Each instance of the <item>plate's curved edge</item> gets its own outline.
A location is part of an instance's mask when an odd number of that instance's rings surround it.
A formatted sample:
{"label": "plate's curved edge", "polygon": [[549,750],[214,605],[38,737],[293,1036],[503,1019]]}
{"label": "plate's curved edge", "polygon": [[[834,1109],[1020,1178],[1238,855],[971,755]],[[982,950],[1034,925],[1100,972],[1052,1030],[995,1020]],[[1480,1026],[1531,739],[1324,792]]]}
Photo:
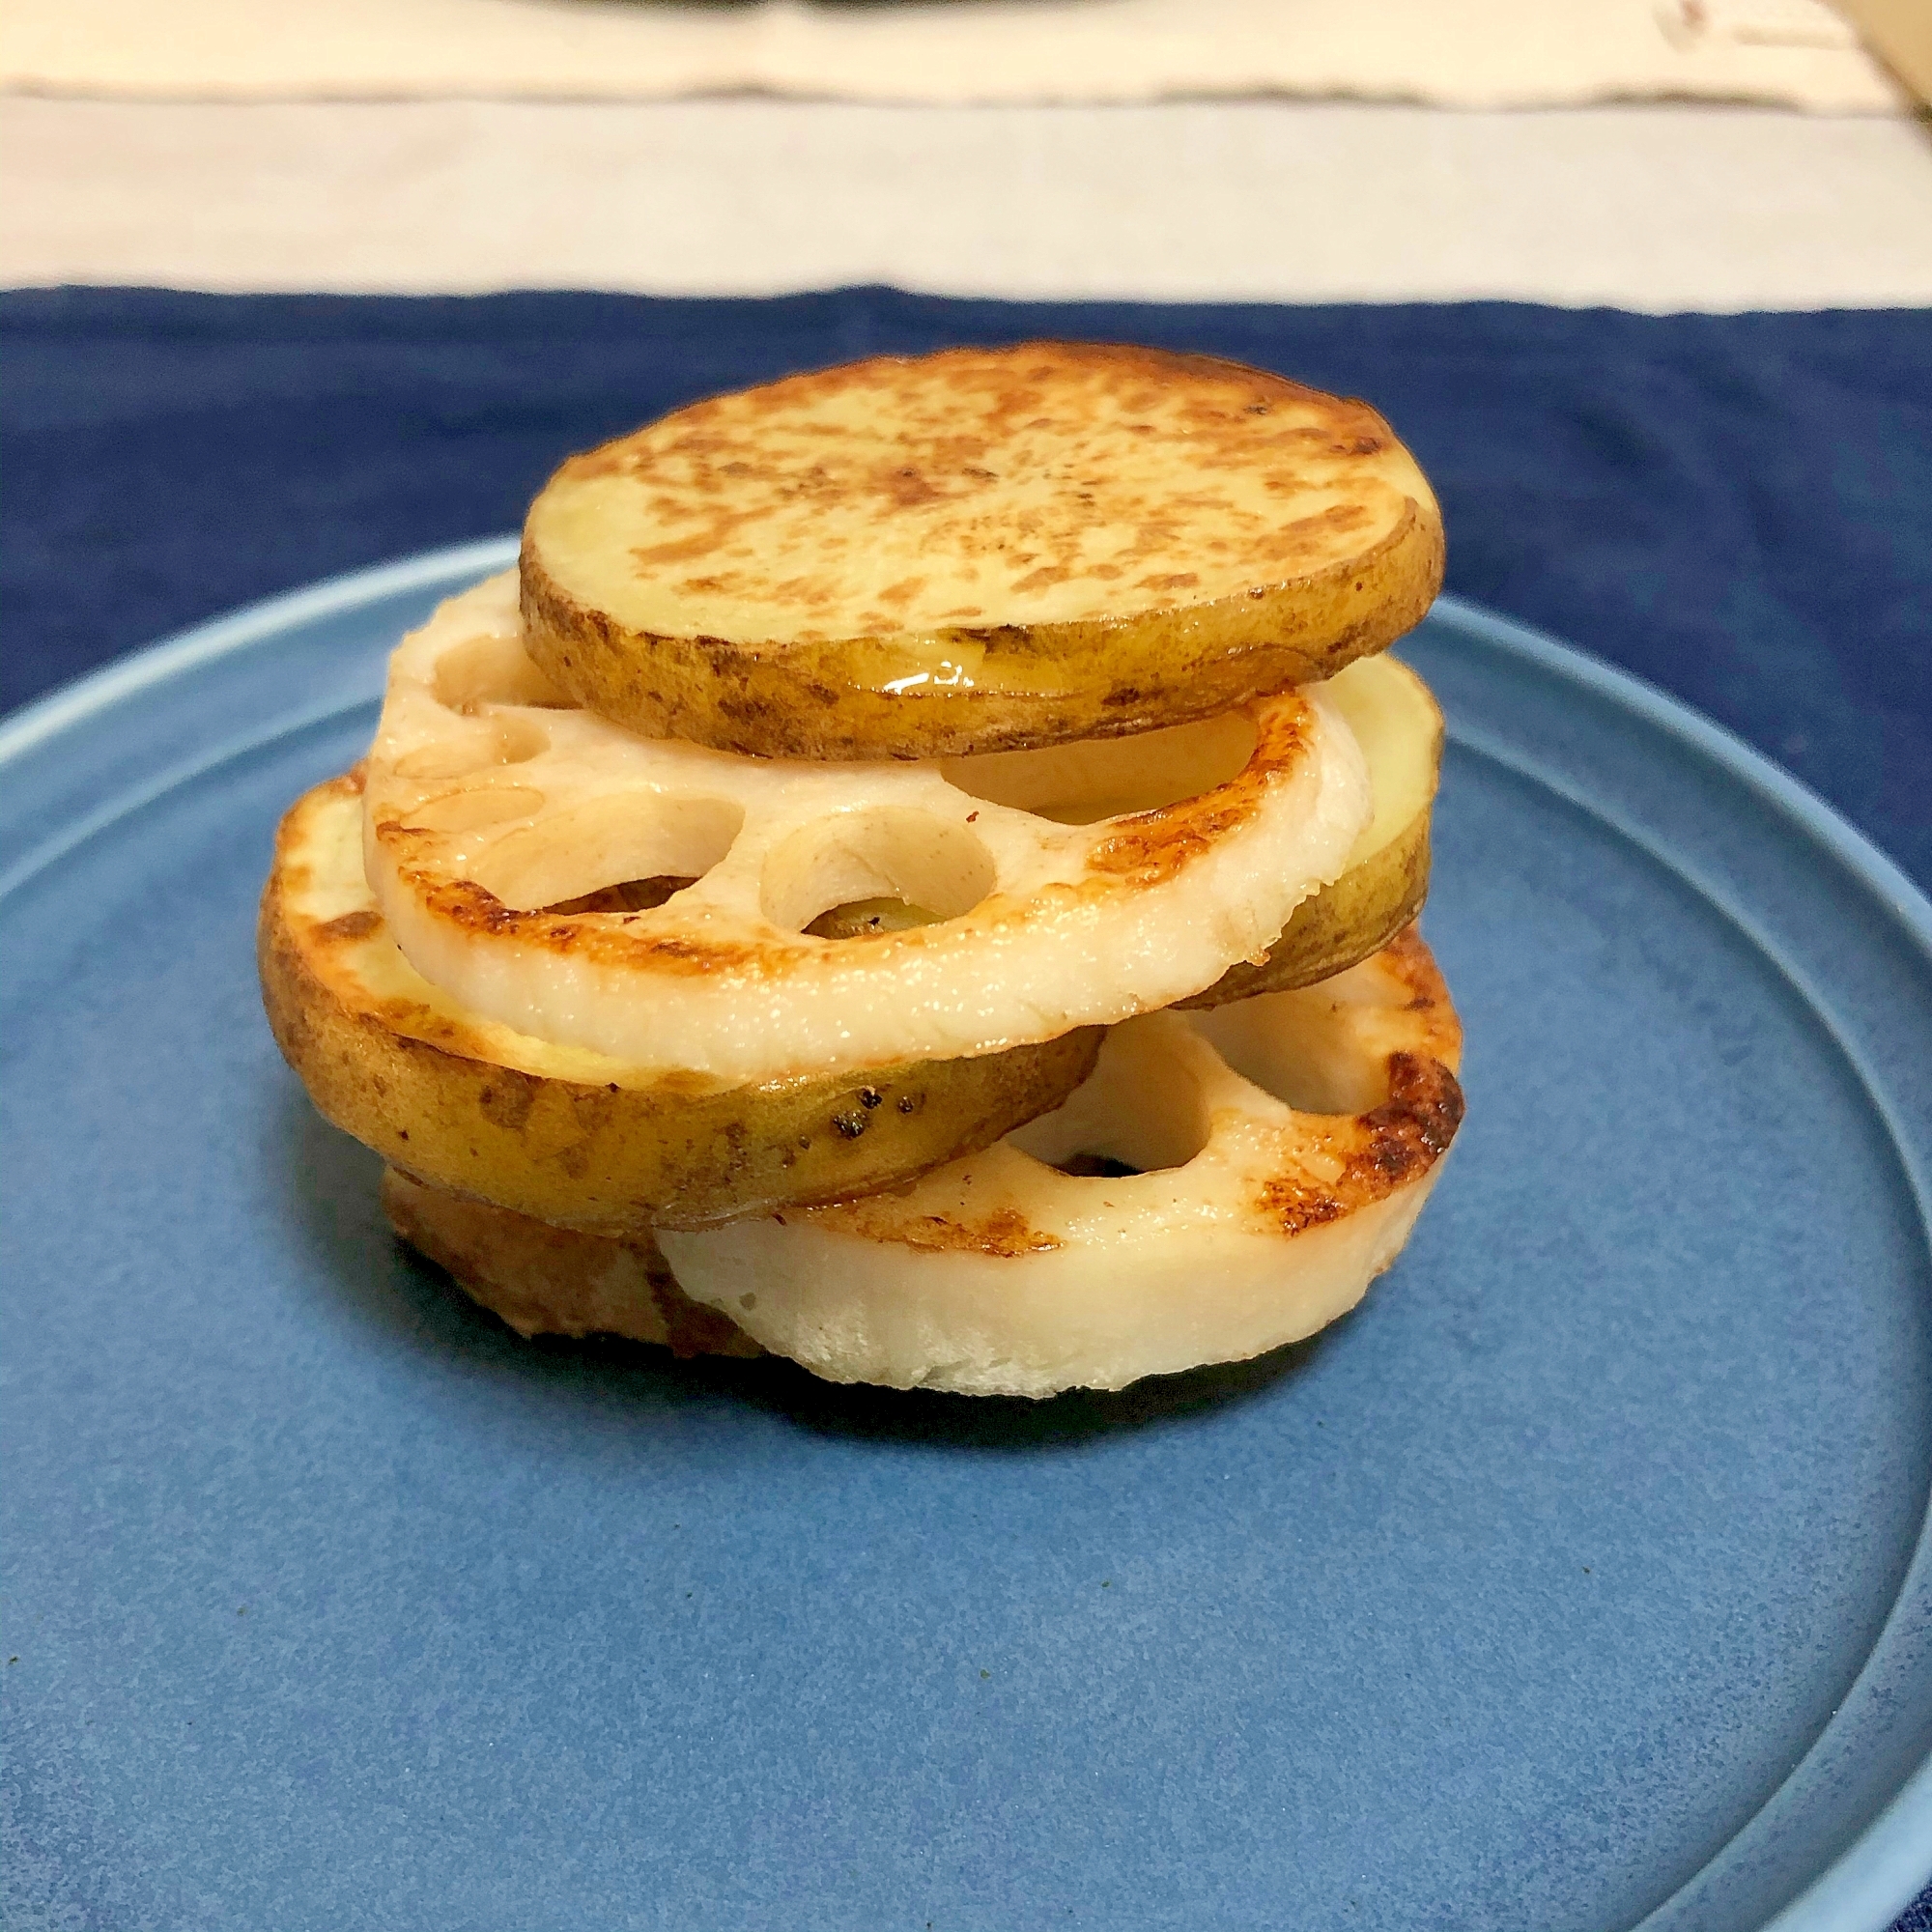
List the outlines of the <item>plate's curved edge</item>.
{"label": "plate's curved edge", "polygon": [[[1679,862],[1660,841],[1565,782],[1532,759],[1505,754],[1482,733],[1471,734],[1451,724],[1450,740],[1549,790],[1609,827],[1705,901],[1770,962],[1830,1037],[1903,1157],[1906,1138],[1865,1055],[1847,1039],[1815,983],[1724,892]],[[1932,1829],[1920,1830],[1920,1811],[1908,1805],[1905,1828],[1914,1833],[1902,1854],[1910,1873],[1896,1903],[1874,1918],[1862,1903],[1846,1915],[1814,1919],[1797,1911],[1801,1902],[1811,1897],[1905,1797],[1921,1783],[1932,1785],[1932,1756],[1909,1776],[1868,1830],[1764,1928],[1762,1932],[1882,1932],[1932,1875],[1922,1866],[1922,1847]],[[1843,1695],[1848,1701],[1863,1683],[1875,1657],[1898,1629],[1900,1617],[1932,1613],[1920,1575],[1932,1569],[1932,1506],[1921,1519],[1905,1577],[1870,1652]],[[1807,1768],[1830,1737],[1830,1719],[1787,1774],[1707,1864],[1644,1917],[1634,1932],[1662,1924],[1679,1900],[1708,1882],[1713,1863],[1750,1832]],[[1932,1236],[1932,1198],[1909,1170],[1907,1176],[1922,1231]],[[1861,1900],[1869,1892],[1861,1872],[1848,1874]]]}
{"label": "plate's curved edge", "polygon": [[1547,634],[1449,594],[1439,596],[1430,613],[1634,711],[1658,729],[1680,740],[1731,772],[1791,817],[1875,891],[1932,961],[1932,901],[1903,870],[1820,795],[1729,729],[1650,682]]}
{"label": "plate's curved edge", "polygon": [[[1449,594],[1435,603],[1430,616],[1623,707],[1739,780],[1797,824],[1879,898],[1932,969],[1932,900],[1889,859],[1819,795],[1735,734],[1651,683],[1537,630]],[[259,602],[154,644],[50,694],[0,724],[0,770],[130,696],[298,625],[472,572],[479,575],[514,563],[519,539],[508,534],[451,546],[341,575]],[[1867,1827],[1812,1884],[1769,1922],[1763,1932],[1878,1932],[1914,1899],[1924,1881],[1923,1848],[1932,1838],[1932,1758],[1927,1758]]]}
{"label": "plate's curved edge", "polygon": [[0,769],[122,699],[297,625],[460,574],[506,567],[515,561],[519,539],[513,534],[473,541],[347,573],[242,608],[141,649],[32,702],[0,724]]}
{"label": "plate's curved edge", "polygon": [[32,847],[0,872],[0,904],[53,866],[127,818],[167,796],[170,792],[242,757],[375,704],[374,698],[344,704],[325,705],[285,720],[267,730],[224,741],[201,755],[166,769],[146,783],[116,793],[47,839]]}
{"label": "plate's curved edge", "polygon": [[1890,1804],[1842,1856],[1766,1925],[1763,1932],[1869,1932],[1890,1925],[1915,1900],[1927,1882],[1926,1846],[1932,1839],[1932,1761],[1930,1757],[1898,1792]]}
{"label": "plate's curved edge", "polygon": [[[1932,968],[1932,899],[1825,800],[1733,733],[1658,687],[1548,635],[1445,594],[1432,611],[1455,627],[1629,709],[1756,790],[1876,894]],[[1926,1848],[1932,1841],[1932,1756],[1927,1757],[1897,1791],[1889,1803],[1816,1879],[1768,1921],[1762,1932],[1884,1932],[1932,1878]],[[1908,1575],[1919,1568],[1932,1538],[1932,1513],[1920,1526]],[[1881,1629],[1880,1643],[1893,1628],[1905,1597],[1902,1591]],[[1807,1005],[1817,1008],[1812,988],[1794,984]],[[1871,1084],[1856,1056],[1848,1056],[1866,1090]],[[1796,1777],[1822,1739],[1814,1741],[1791,1775]],[[1705,894],[1703,883],[1683,874],[1692,889]]]}

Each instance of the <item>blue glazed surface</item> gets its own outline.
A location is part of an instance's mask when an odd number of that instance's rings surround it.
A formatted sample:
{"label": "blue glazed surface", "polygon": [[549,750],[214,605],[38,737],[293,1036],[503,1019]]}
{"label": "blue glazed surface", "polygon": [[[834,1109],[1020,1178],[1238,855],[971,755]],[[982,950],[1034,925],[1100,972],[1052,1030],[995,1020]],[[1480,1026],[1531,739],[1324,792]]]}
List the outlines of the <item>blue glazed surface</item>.
{"label": "blue glazed surface", "polygon": [[1932,1577],[1919,1545],[1932,1471],[1932,1267],[1922,1206],[1932,1166],[1932,965],[1924,902],[1820,810],[1665,701],[1494,621],[1447,606],[1411,643],[1453,725],[1428,927],[1469,1027],[1469,1125],[1409,1251],[1353,1318],[1266,1362],[1041,1407],[829,1389],[779,1364],[673,1366],[640,1350],[525,1346],[393,1247],[374,1204],[375,1160],[315,1121],[261,1025],[249,952],[253,906],[278,809],[360,750],[385,647],[443,584],[407,575],[194,647],[144,689],[9,728],[0,1036],[7,1058],[4,1589],[8,1924],[229,1927],[1175,1926],[1661,1928],[1879,1928],[1932,1868]]}

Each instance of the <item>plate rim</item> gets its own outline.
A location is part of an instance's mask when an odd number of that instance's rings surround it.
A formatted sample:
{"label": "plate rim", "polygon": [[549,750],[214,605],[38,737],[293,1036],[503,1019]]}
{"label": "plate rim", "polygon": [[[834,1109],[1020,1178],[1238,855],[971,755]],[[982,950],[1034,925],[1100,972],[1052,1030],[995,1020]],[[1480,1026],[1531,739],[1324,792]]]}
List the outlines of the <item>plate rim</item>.
{"label": "plate rim", "polygon": [[[1450,626],[1628,712],[1742,782],[1788,822],[1794,822],[1875,895],[1932,974],[1932,897],[1827,800],[1734,732],[1660,687],[1529,625],[1446,592],[1430,612]],[[502,534],[453,544],[327,577],[202,621],[58,687],[0,720],[0,772],[98,719],[123,700],[248,648],[295,627],[473,572],[478,576],[515,563],[518,535]],[[1884,1932],[1932,1877],[1923,1847],[1932,1842],[1932,1751],[1812,1882],[1767,1921],[1762,1932]],[[1641,1923],[1664,1913],[1766,1809],[1809,1761],[1830,1731],[1828,1725],[1735,1834]],[[0,882],[2,901],[71,841],[57,835],[21,853]],[[1932,1546],[1932,1508],[1921,1521],[1906,1579],[1881,1626],[1880,1642],[1898,1616],[1911,1577]]]}
{"label": "plate rim", "polygon": [[290,627],[413,589],[473,566],[484,572],[515,562],[520,539],[500,535],[460,543],[337,574],[242,606],[181,630],[60,685],[0,719],[0,769],[128,696],[245,648]]}

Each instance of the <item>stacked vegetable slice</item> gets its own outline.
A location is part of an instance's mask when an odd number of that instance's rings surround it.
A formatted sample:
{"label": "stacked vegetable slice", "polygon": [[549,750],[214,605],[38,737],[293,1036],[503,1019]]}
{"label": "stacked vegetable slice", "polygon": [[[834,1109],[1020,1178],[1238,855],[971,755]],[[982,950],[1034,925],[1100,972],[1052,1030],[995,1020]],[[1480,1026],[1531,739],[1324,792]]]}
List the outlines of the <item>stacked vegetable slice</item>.
{"label": "stacked vegetable slice", "polygon": [[1427,481],[1375,412],[1236,364],[1138,349],[1054,343],[861,363],[698,404],[566,464],[530,507],[520,571],[454,599],[399,647],[367,764],[298,802],[283,825],[260,929],[264,993],[277,1038],[325,1115],[384,1154],[396,1227],[524,1332],[610,1330],[687,1350],[771,1349],[831,1378],[1033,1396],[1255,1354],[1307,1333],[1353,1304],[1406,1238],[1461,1117],[1457,1022],[1412,923],[1425,895],[1441,720],[1418,678],[1379,650],[1419,619],[1440,582],[1442,529]]}

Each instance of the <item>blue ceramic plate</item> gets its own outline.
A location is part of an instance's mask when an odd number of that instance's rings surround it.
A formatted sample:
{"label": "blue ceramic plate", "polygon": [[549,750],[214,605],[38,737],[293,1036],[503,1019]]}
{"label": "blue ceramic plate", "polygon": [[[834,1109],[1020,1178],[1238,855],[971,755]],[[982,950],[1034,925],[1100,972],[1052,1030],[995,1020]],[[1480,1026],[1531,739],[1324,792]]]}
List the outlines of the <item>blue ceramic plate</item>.
{"label": "blue ceramic plate", "polygon": [[1429,931],[1467,1020],[1469,1123],[1411,1248],[1357,1312],[1317,1341],[1252,1365],[1040,1406],[833,1389],[779,1363],[678,1367],[645,1350],[522,1344],[391,1243],[376,1208],[376,1160],[319,1122],[274,1052],[256,1006],[251,922],[277,812],[366,742],[386,649],[436,599],[512,554],[501,543],[359,576],[215,625],[43,704],[5,730],[5,1663],[8,1925],[231,1928],[1134,1928],[1877,1929],[1932,1871],[1932,1563],[1921,1541],[1932,1465],[1932,908],[1814,799],[1710,725],[1563,648],[1445,600],[1409,646],[1452,720]]}

